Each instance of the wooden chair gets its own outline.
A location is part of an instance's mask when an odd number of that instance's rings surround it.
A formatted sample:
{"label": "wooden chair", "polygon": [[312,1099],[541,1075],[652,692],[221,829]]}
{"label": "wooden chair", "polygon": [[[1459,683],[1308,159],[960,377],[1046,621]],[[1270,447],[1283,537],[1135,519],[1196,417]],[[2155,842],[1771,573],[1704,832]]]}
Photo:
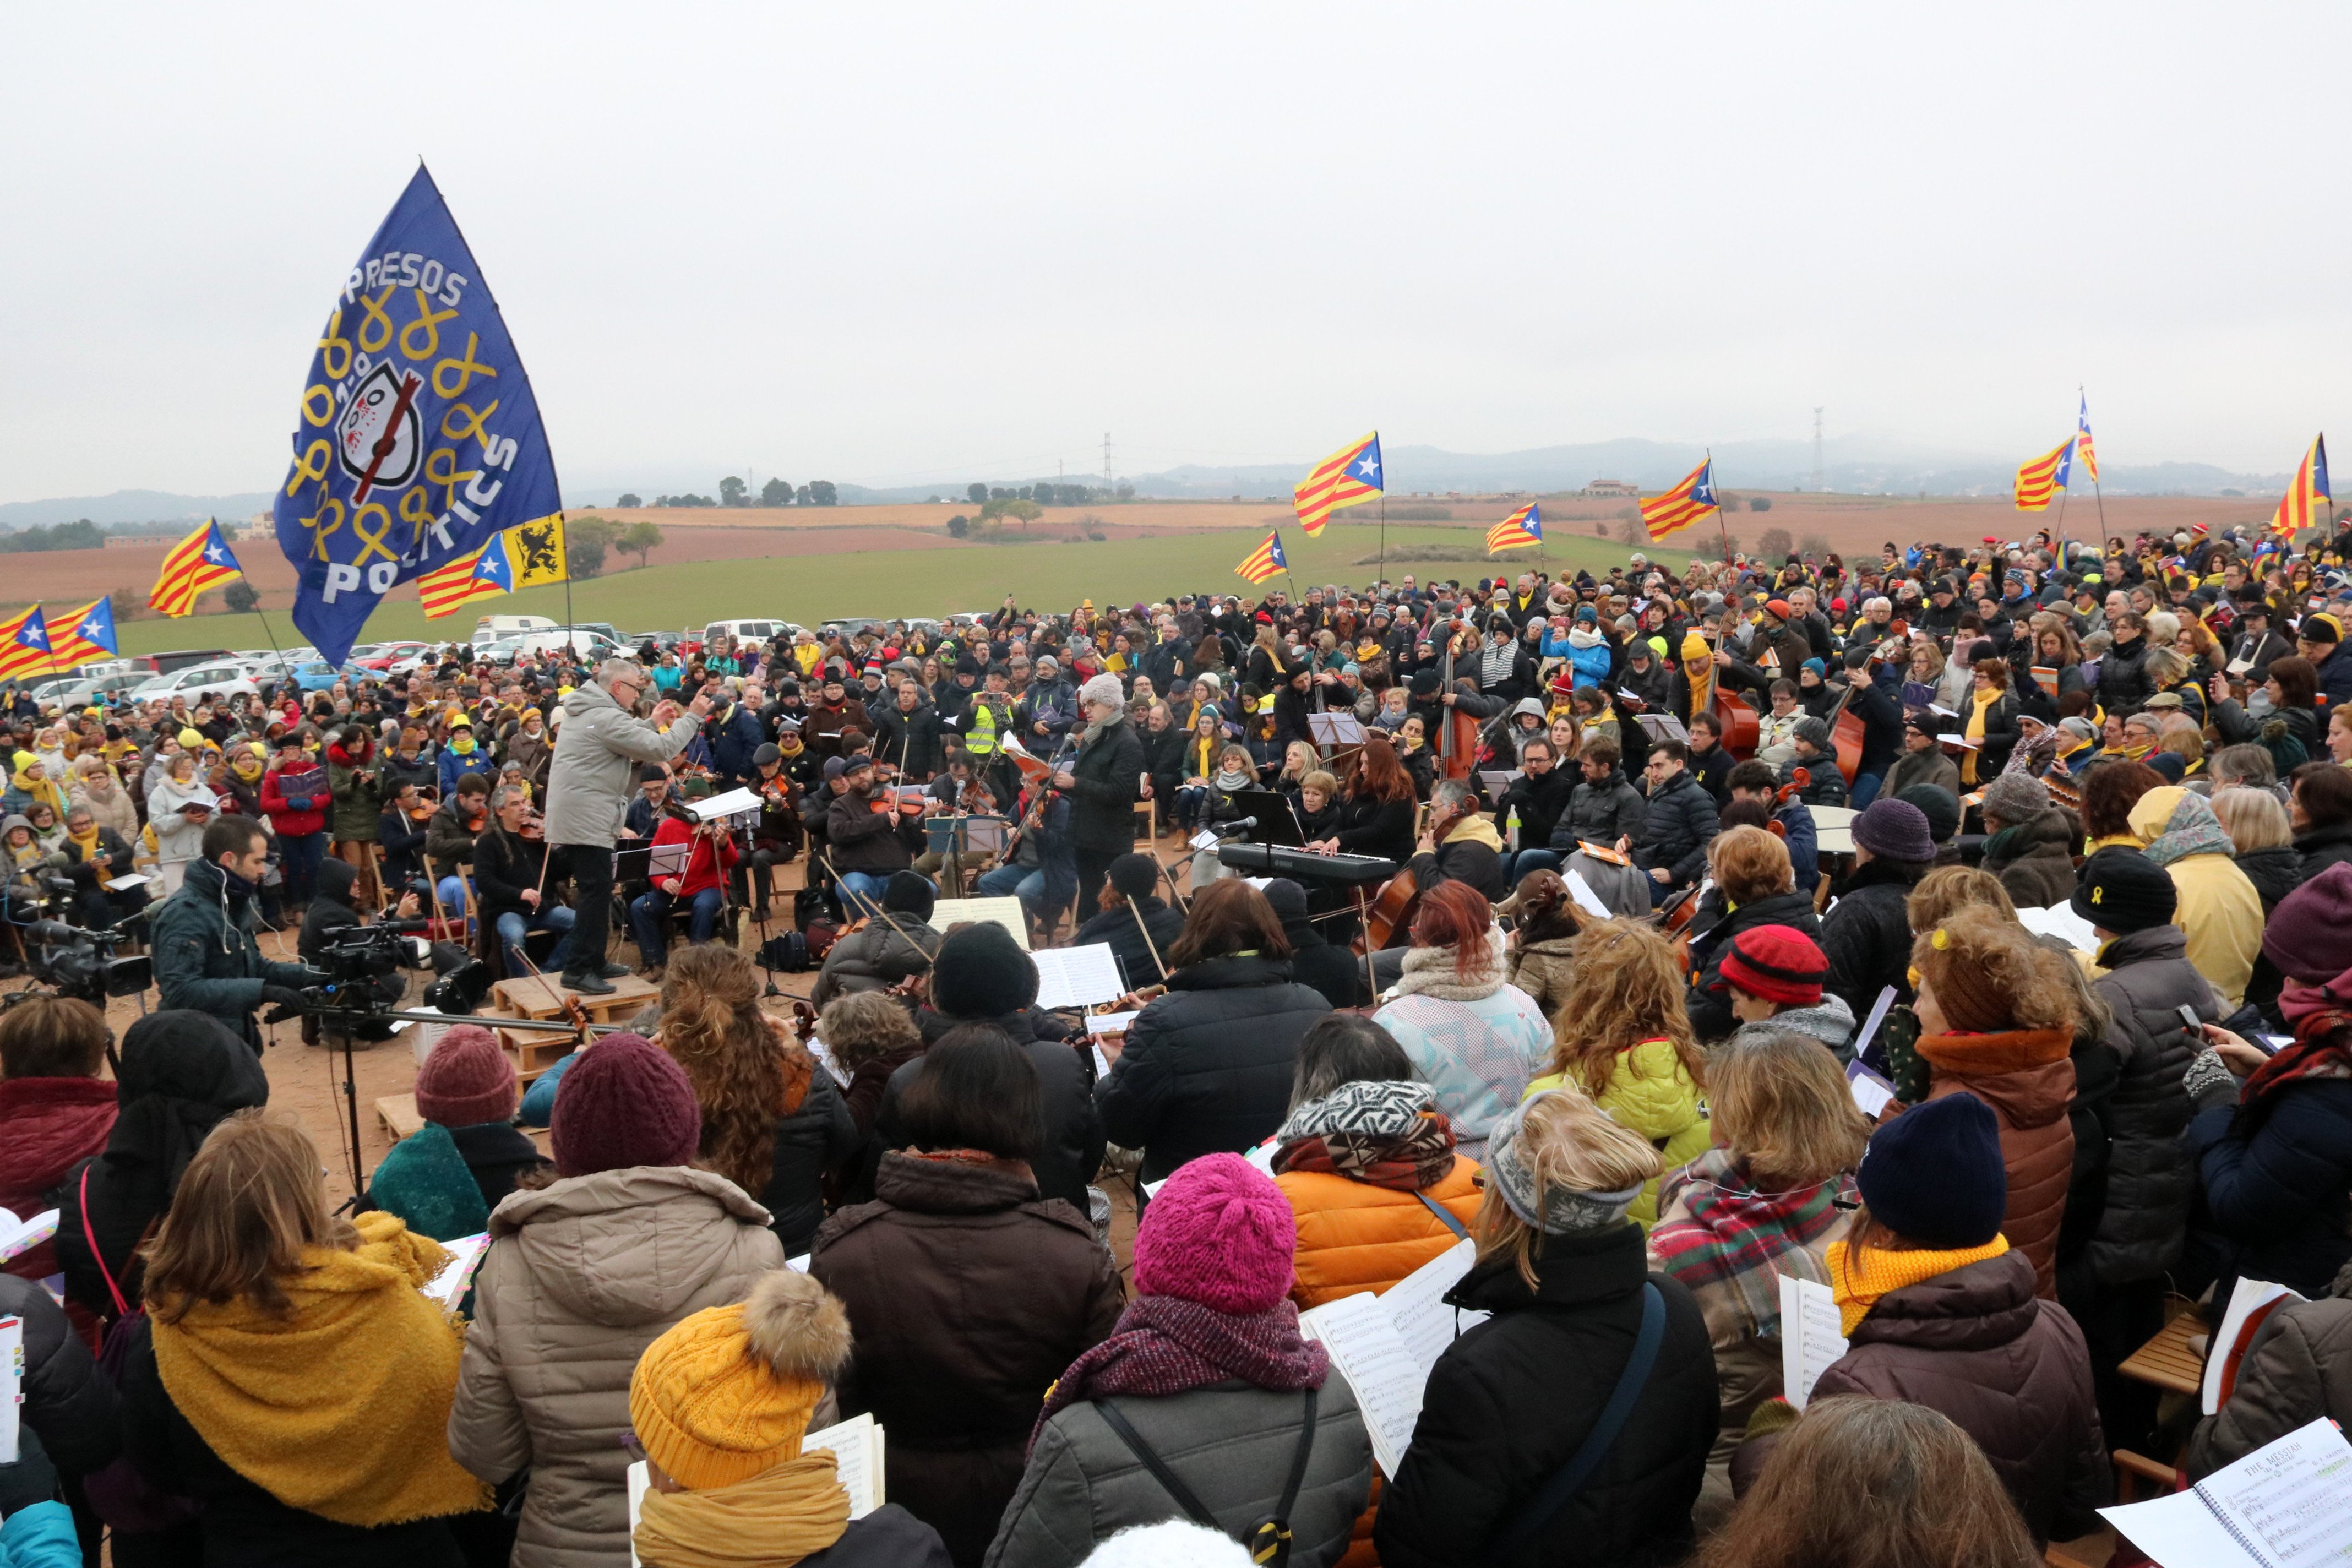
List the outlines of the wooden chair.
{"label": "wooden chair", "polygon": [[1138,800],[1132,808],[1136,814],[1144,816],[1146,823],[1146,843],[1155,843],[1159,836],[1157,824],[1156,797]]}

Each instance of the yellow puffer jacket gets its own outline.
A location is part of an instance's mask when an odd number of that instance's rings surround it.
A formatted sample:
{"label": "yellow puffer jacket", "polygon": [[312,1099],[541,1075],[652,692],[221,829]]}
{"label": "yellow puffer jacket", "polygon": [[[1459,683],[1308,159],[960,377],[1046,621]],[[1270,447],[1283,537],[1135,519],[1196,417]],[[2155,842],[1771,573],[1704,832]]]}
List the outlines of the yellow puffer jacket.
{"label": "yellow puffer jacket", "polygon": [[[1609,1081],[1592,1100],[1618,1123],[1650,1140],[1660,1150],[1664,1170],[1675,1170],[1696,1159],[1711,1146],[1711,1128],[1699,1090],[1669,1039],[1658,1038],[1641,1042],[1618,1053]],[[1647,1231],[1657,1216],[1658,1179],[1652,1179],[1633,1203],[1629,1214]],[[1527,1097],[1565,1085],[1562,1074],[1549,1074],[1530,1081]]]}

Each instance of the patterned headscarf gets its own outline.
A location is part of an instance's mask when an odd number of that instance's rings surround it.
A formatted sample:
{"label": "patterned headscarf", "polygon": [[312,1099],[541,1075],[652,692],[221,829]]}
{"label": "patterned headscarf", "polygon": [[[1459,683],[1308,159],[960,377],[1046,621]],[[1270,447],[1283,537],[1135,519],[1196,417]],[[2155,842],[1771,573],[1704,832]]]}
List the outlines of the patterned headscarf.
{"label": "patterned headscarf", "polygon": [[1280,1148],[1273,1165],[1277,1173],[1291,1170],[1330,1172],[1370,1184],[1412,1193],[1428,1188],[1452,1172],[1455,1137],[1429,1085],[1410,1081],[1382,1080],[1348,1083],[1297,1109],[1276,1135]]}

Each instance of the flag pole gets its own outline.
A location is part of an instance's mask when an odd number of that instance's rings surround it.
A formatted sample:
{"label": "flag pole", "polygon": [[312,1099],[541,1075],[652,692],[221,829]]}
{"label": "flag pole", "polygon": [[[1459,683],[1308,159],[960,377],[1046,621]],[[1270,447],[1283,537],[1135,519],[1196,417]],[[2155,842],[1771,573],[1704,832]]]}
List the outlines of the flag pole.
{"label": "flag pole", "polygon": [[1385,584],[1385,488],[1380,493],[1379,510],[1380,542],[1380,563],[1377,570],[1380,580]]}
{"label": "flag pole", "polygon": [[[1727,574],[1732,569],[1732,555],[1727,534],[1727,523],[1718,497],[1716,508],[1718,519],[1719,532],[1722,540],[1724,564]],[[1706,454],[1707,462],[1709,489],[1712,494],[1714,488],[1711,448],[1706,448]]]}
{"label": "flag pole", "polygon": [[[2103,552],[2108,533],[2104,513],[2103,490],[2094,468],[2093,478],[2095,496],[2100,521],[2100,549]],[[2086,402],[2082,385],[2078,383],[2078,399],[2081,406],[2086,408]]]}

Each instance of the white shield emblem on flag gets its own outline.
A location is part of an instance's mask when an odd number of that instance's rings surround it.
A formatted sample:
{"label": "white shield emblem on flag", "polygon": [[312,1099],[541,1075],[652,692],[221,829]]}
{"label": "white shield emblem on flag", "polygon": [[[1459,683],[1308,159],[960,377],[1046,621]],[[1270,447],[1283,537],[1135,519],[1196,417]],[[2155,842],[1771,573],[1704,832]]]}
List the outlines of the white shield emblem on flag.
{"label": "white shield emblem on flag", "polygon": [[378,366],[367,375],[347,403],[336,425],[336,441],[340,466],[354,479],[365,479],[373,465],[373,489],[394,489],[405,485],[417,469],[421,450],[421,417],[414,402],[425,392],[420,378],[413,377],[404,400],[402,377],[389,363]]}

